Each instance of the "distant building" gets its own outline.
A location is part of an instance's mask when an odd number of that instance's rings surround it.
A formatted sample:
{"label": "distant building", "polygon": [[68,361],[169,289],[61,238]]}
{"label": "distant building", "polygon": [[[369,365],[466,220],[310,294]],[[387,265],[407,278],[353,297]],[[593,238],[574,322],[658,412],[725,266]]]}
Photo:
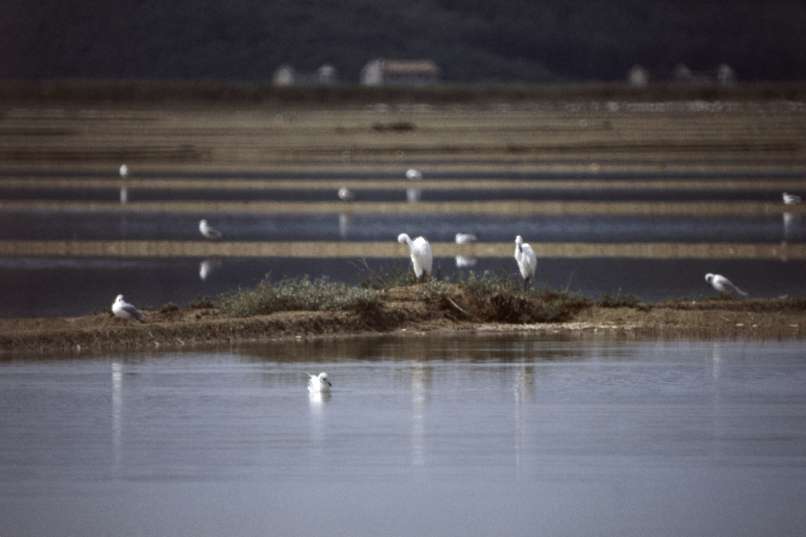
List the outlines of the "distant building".
{"label": "distant building", "polygon": [[289,65],[285,64],[277,68],[274,72],[272,79],[272,84],[275,86],[292,86],[295,82],[295,73],[294,68]]}
{"label": "distant building", "polygon": [[331,85],[337,82],[337,72],[335,67],[329,64],[324,64],[318,68],[316,72],[316,82],[321,85]]}
{"label": "distant building", "polygon": [[735,72],[729,65],[725,64],[720,64],[717,68],[716,74],[716,78],[718,83],[723,86],[733,86],[736,82],[736,76]]}
{"label": "distant building", "polygon": [[630,86],[634,87],[643,88],[647,86],[649,82],[649,73],[646,69],[639,65],[634,65],[628,72],[627,79]]}
{"label": "distant building", "polygon": [[440,77],[440,69],[432,60],[400,60],[376,59],[367,63],[361,71],[361,84],[369,86],[382,86],[386,85],[407,86],[421,86],[437,83]]}

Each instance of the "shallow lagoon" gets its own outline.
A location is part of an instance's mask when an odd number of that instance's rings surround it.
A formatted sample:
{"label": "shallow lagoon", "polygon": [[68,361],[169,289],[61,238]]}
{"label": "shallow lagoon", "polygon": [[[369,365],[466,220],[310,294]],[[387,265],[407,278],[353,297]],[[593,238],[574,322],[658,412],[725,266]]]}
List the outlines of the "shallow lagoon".
{"label": "shallow lagoon", "polygon": [[[0,361],[0,392],[3,433],[0,437],[0,503],[3,507],[2,533],[12,535],[198,535],[493,535],[802,535],[806,526],[806,367],[802,342],[635,342],[517,338],[388,338],[274,344],[228,352],[35,360],[24,359]],[[335,384],[331,396],[310,397],[305,388],[305,371],[327,370]]]}

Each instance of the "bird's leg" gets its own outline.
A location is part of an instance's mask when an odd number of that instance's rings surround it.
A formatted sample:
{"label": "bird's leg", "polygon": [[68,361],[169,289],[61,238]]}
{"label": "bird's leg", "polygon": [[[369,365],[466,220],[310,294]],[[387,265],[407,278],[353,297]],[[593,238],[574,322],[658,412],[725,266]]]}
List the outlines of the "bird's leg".
{"label": "bird's leg", "polygon": [[529,279],[528,277],[523,279],[523,290],[525,293],[528,289],[529,283],[530,277]]}

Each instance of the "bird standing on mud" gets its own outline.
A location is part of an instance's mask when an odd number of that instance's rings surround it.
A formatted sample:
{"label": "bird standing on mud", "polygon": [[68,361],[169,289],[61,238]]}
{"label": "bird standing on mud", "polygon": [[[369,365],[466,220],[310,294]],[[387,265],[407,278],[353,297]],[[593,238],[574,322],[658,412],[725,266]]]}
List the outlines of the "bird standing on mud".
{"label": "bird standing on mud", "polygon": [[329,380],[326,372],[321,372],[317,375],[313,375],[309,374],[308,386],[308,391],[312,393],[329,392],[332,384]]}
{"label": "bird standing on mud", "polygon": [[731,295],[748,296],[748,293],[744,291],[734,284],[727,278],[719,274],[709,273],[705,275],[705,281],[709,283],[714,289],[724,295]]}
{"label": "bird standing on mud", "polygon": [[518,266],[519,270],[524,282],[524,290],[526,290],[533,279],[536,271],[537,263],[537,258],[535,253],[528,243],[524,243],[522,238],[519,234],[515,239],[515,248],[514,257]]}
{"label": "bird standing on mud", "polygon": [[141,322],[144,322],[144,317],[141,311],[131,304],[126,302],[123,295],[119,294],[116,298],[111,309],[115,317],[128,320],[135,319]]}
{"label": "bird standing on mud", "polygon": [[425,281],[432,273],[433,256],[430,244],[424,237],[420,236],[413,240],[405,233],[401,233],[397,239],[399,243],[408,245],[413,268],[417,281]]}
{"label": "bird standing on mud", "polygon": [[218,240],[222,238],[221,232],[209,225],[205,219],[201,219],[199,223],[199,230],[202,235],[206,238],[212,240]]}

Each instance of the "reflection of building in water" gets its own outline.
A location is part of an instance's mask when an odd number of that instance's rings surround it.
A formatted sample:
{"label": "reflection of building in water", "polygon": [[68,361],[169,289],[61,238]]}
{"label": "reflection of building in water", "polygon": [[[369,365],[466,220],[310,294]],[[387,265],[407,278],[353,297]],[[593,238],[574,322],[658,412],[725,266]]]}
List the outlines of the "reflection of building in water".
{"label": "reflection of building in water", "polygon": [[412,203],[419,202],[421,198],[421,189],[415,188],[407,188],[406,191],[407,202]]}
{"label": "reflection of building in water", "polygon": [[112,435],[113,457],[116,466],[120,464],[122,441],[122,431],[123,425],[122,420],[123,402],[122,398],[123,378],[122,364],[116,361],[112,363],[111,367],[112,395]]}
{"label": "reflection of building in water", "polygon": [[475,266],[478,260],[475,257],[458,255],[455,258],[456,268],[469,268]]}
{"label": "reflection of building in water", "polygon": [[427,365],[420,361],[415,361],[412,366],[411,375],[412,413],[411,444],[411,464],[414,466],[422,466],[425,462],[425,413],[429,396],[427,396],[431,370]]}
{"label": "reflection of building in water", "polygon": [[346,238],[348,234],[351,221],[351,215],[343,212],[339,214],[338,219],[338,223],[339,235],[342,239]]}
{"label": "reflection of building in water", "polygon": [[218,270],[222,264],[221,260],[215,259],[206,259],[201,261],[199,265],[199,277],[201,281],[206,281],[209,276],[214,272]]}

